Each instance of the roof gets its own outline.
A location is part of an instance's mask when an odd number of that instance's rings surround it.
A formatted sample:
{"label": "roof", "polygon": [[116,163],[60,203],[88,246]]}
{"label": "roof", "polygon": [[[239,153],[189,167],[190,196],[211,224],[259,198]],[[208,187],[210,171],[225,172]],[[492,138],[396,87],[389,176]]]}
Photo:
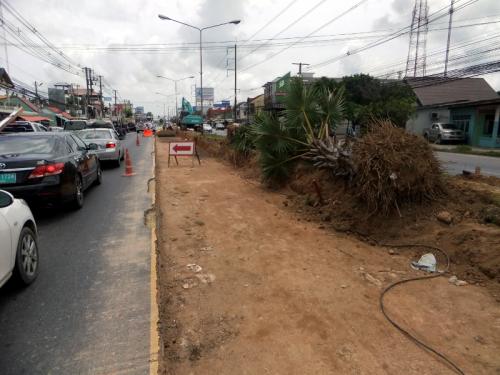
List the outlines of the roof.
{"label": "roof", "polygon": [[73,119],[73,116],[72,116],[68,113],[59,109],[59,108],[53,106],[49,106],[45,109],[47,109],[56,114],[66,119]]}
{"label": "roof", "polygon": [[441,77],[424,77],[422,78],[413,78],[407,79],[408,84],[411,86],[421,106],[433,106],[451,103],[456,104],[471,103],[479,101],[490,100],[499,98],[499,96],[487,82],[482,78],[466,78],[445,80]]}
{"label": "roof", "polygon": [[34,112],[38,113],[40,110],[37,106],[32,103],[27,99],[23,97],[16,97],[25,104]]}
{"label": "roof", "polygon": [[39,116],[20,115],[18,117],[26,121],[36,122],[39,121],[50,121],[50,119],[46,117],[40,116]]}
{"label": "roof", "polygon": [[14,88],[15,85],[14,84],[4,68],[0,68],[0,85],[4,87],[10,88]]}

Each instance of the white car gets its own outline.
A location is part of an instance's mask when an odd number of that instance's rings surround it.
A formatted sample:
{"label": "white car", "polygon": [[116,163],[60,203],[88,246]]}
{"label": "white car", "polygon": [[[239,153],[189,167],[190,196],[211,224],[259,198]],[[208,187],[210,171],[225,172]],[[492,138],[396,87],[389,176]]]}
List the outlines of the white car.
{"label": "white car", "polygon": [[16,199],[8,192],[0,190],[0,288],[12,275],[16,278],[18,282],[25,285],[29,285],[36,279],[39,269],[39,261],[37,231],[36,224],[30,209],[24,200],[20,199]]}
{"label": "white car", "polygon": [[216,126],[216,130],[225,130],[225,128],[224,124],[220,123],[217,123]]}
{"label": "white car", "polygon": [[202,127],[203,133],[212,133],[213,130],[211,125],[206,123],[204,123]]}

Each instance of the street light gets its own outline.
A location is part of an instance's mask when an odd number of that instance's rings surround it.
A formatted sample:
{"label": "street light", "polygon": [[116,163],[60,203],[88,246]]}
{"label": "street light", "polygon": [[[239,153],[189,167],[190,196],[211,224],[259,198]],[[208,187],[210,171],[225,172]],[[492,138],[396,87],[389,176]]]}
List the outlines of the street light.
{"label": "street light", "polygon": [[155,76],[158,78],[166,79],[174,82],[175,86],[176,112],[176,122],[178,119],[178,99],[177,82],[188,79],[191,79],[195,77],[193,76],[191,76],[178,79],[177,80],[166,77],[159,75]]}
{"label": "street light", "polygon": [[[164,94],[160,92],[155,92],[155,94],[165,97],[170,97],[177,94],[173,93],[175,94]],[[163,103],[164,109],[164,118],[165,116],[165,103]]]}
{"label": "street light", "polygon": [[205,30],[225,25],[232,24],[236,25],[240,23],[240,20],[234,20],[227,22],[209,26],[201,28],[176,20],[161,14],[157,16],[162,20],[175,22],[191,28],[195,29],[199,31],[199,36],[200,66],[200,98],[201,114],[203,118],[203,74],[202,53],[202,32]]}

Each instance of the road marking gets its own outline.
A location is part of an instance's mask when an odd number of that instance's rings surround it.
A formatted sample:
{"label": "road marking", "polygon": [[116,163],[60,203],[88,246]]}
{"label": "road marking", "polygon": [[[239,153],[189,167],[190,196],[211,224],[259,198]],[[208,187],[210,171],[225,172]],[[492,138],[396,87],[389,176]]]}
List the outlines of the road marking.
{"label": "road marking", "polygon": [[[158,375],[159,347],[158,320],[157,287],[157,264],[156,243],[157,239],[156,228],[156,215],[155,220],[151,228],[151,265],[150,270],[151,274],[150,279],[150,352],[150,375]],[[156,177],[155,170],[155,161],[156,155],[155,151],[156,145],[156,138],[153,139],[153,152],[154,154],[152,166],[153,173],[153,177]],[[155,208],[156,186],[154,187],[152,197],[152,207]]]}

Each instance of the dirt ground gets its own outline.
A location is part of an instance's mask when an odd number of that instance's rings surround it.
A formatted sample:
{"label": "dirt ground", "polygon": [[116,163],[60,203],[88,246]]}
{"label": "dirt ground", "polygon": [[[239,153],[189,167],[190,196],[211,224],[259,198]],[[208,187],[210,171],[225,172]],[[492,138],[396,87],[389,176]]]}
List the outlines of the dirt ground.
{"label": "dirt ground", "polygon": [[[241,178],[235,170],[211,158],[202,159],[202,165],[192,167],[190,160],[181,160],[181,165],[167,168],[167,146],[163,139],[157,139],[157,170],[158,256],[161,352],[160,374],[178,375],[243,374],[453,374],[451,368],[410,341],[385,320],[379,306],[379,297],[384,287],[397,280],[420,275],[408,266],[415,253],[374,246],[351,235],[335,231],[328,225],[310,218],[301,210],[295,209],[289,196],[267,190],[255,181]],[[476,285],[456,286],[448,282],[447,276],[398,286],[385,298],[388,313],[416,336],[440,351],[462,368],[466,374],[500,374],[500,297],[494,290]]]}

